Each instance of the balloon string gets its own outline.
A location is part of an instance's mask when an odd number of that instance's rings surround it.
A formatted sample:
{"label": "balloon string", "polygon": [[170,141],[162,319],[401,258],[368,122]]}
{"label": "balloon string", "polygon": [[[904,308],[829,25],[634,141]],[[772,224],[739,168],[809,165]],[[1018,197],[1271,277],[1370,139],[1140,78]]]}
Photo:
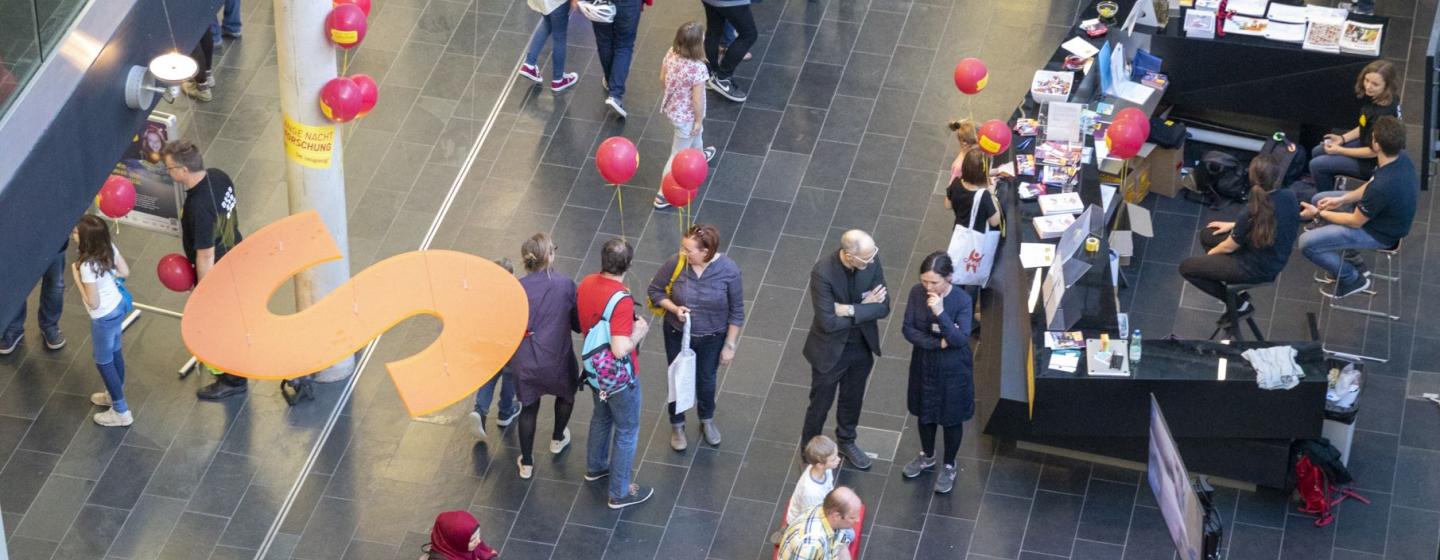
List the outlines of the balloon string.
{"label": "balloon string", "polygon": [[348,49],[343,49],[343,61],[341,73],[341,76],[344,76],[348,74],[348,68],[350,61],[350,56],[349,58],[350,50]]}
{"label": "balloon string", "polygon": [[619,209],[622,238],[626,237],[625,219],[623,205],[623,191],[620,185],[614,185],[616,191],[618,208]]}

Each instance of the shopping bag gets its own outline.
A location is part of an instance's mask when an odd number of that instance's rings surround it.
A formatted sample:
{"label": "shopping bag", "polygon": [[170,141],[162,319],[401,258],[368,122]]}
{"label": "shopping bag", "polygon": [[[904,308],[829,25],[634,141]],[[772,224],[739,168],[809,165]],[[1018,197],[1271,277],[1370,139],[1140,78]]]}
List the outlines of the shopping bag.
{"label": "shopping bag", "polygon": [[695,396],[696,356],[690,345],[690,323],[688,315],[683,323],[682,349],[669,365],[668,376],[669,381],[668,402],[674,403],[674,412],[678,414],[687,411],[695,405]]}
{"label": "shopping bag", "polygon": [[956,268],[951,280],[955,285],[970,285],[984,287],[988,282],[1001,232],[991,227],[984,234],[973,229],[982,197],[989,196],[988,192],[978,191],[974,195],[968,224],[956,224],[947,252]]}

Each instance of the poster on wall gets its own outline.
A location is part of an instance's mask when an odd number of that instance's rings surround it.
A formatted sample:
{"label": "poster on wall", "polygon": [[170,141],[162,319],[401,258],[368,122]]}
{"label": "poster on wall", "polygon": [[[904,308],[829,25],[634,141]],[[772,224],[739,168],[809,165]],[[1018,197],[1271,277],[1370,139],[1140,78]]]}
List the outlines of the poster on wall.
{"label": "poster on wall", "polygon": [[180,235],[180,211],[182,199],[182,188],[169,177],[160,152],[177,129],[177,118],[173,115],[157,111],[152,113],[132,140],[121,159],[117,162],[112,174],[126,177],[136,186],[136,204],[132,211],[117,221],[121,223],[176,236]]}

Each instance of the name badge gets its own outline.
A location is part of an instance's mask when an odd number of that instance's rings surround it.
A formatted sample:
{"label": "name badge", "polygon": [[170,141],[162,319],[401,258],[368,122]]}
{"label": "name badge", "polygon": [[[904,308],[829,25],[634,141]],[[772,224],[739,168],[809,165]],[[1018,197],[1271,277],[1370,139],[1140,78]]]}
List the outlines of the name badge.
{"label": "name badge", "polygon": [[932,323],[931,328],[932,333],[940,333],[941,329],[938,324],[933,324]]}

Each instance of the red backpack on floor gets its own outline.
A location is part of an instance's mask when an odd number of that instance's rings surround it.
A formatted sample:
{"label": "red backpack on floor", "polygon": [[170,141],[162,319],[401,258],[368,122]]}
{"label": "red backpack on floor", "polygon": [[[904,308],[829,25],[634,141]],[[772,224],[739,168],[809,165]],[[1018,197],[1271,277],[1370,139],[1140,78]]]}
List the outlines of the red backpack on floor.
{"label": "red backpack on floor", "polygon": [[1331,474],[1325,469],[1313,462],[1307,454],[1301,453],[1295,465],[1296,488],[1301,500],[1298,512],[1317,516],[1314,526],[1323,527],[1334,521],[1333,508],[1348,498],[1353,498],[1367,505],[1372,502],[1347,487],[1339,489],[1333,484]]}

